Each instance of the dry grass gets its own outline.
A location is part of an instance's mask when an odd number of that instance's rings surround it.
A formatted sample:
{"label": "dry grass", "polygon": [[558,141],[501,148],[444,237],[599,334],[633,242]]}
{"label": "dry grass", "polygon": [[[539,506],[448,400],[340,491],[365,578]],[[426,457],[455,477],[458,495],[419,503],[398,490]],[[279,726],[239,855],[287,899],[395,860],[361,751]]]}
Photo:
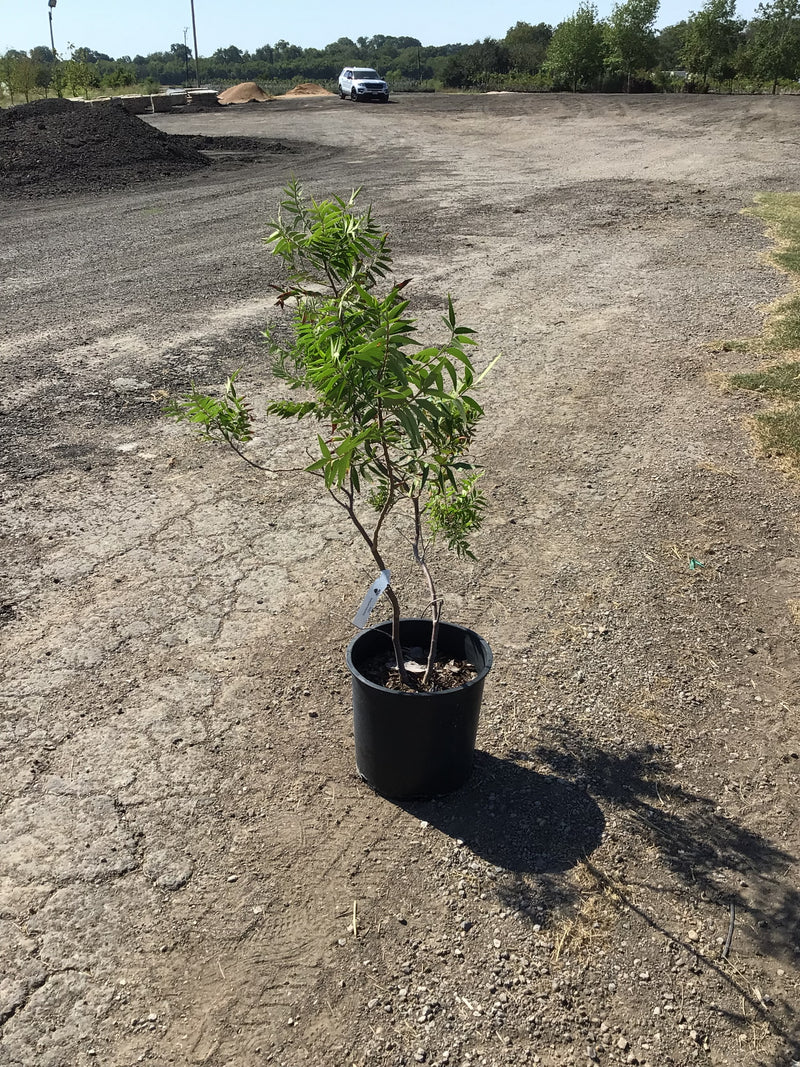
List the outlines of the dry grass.
{"label": "dry grass", "polygon": [[[744,213],[760,218],[767,223],[767,233],[777,246],[767,257],[774,267],[788,275],[796,291],[769,307],[761,349],[769,353],[793,356],[800,352],[800,193],[787,194],[761,194],[756,199],[756,205]],[[755,435],[765,453],[784,461],[786,467],[795,471],[800,467],[800,361],[790,359],[786,362],[771,364],[760,371],[733,375],[729,381],[733,387],[758,393],[768,398],[783,401],[781,406],[756,415],[754,419]],[[732,350],[732,342],[726,346]]]}
{"label": "dry grass", "polygon": [[554,944],[551,955],[554,961],[567,954],[589,956],[599,944],[610,936],[620,909],[627,904],[620,884],[587,860],[578,863],[570,876],[579,891],[581,902],[576,914],[561,921],[553,931]]}

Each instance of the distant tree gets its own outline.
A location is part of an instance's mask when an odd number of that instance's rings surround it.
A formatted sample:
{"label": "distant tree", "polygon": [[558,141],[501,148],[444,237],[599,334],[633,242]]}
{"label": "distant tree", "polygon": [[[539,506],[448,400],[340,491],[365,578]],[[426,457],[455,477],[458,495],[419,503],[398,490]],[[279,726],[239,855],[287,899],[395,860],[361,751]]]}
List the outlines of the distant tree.
{"label": "distant tree", "polygon": [[605,34],[608,66],[626,76],[629,91],[632,77],[637,72],[651,69],[655,63],[657,55],[655,24],[659,8],[659,0],[625,0],[614,6],[606,24]]}
{"label": "distant tree", "polygon": [[597,20],[597,10],[593,3],[585,2],[580,4],[575,13],[556,27],[547,51],[545,67],[556,81],[568,85],[574,93],[580,88],[594,85],[602,73],[604,64],[604,40],[603,23]]}
{"label": "distant tree", "polygon": [[25,58],[27,54],[19,50],[9,49],[0,57],[0,79],[3,83],[13,106],[16,95],[19,91],[19,73],[18,66],[20,59]]}
{"label": "distant tree", "polygon": [[796,79],[800,70],[800,0],[773,0],[773,3],[761,3],[749,27],[752,33],[748,47],[750,65],[755,76],[772,84],[772,94],[776,94],[778,82],[782,78]]}
{"label": "distant tree", "polygon": [[[218,49],[213,54],[211,58],[212,63],[222,66],[233,67],[237,66],[242,63],[243,53],[239,48],[233,45]],[[183,61],[183,55],[180,60]]]}
{"label": "distant tree", "polygon": [[75,58],[93,65],[102,62],[113,62],[112,56],[87,48],[83,47],[75,50]]}
{"label": "distant tree", "polygon": [[120,89],[134,84],[136,80],[136,74],[132,67],[119,63],[103,77],[103,84],[113,89]]}
{"label": "distant tree", "polygon": [[[342,37],[327,45],[323,50],[325,53],[346,54],[353,56],[360,50],[360,46],[348,37]],[[366,38],[359,39],[366,44]]]}
{"label": "distant tree", "polygon": [[290,44],[288,41],[281,39],[274,44],[274,51],[276,59],[295,59],[302,55],[302,50],[299,46]]}
{"label": "distant tree", "polygon": [[508,52],[512,68],[519,71],[530,73],[537,73],[544,63],[548,47],[553,35],[553,28],[544,22],[534,26],[525,22],[518,21],[507,33],[502,43]]}
{"label": "distant tree", "polygon": [[23,95],[26,102],[29,102],[31,97],[35,93],[37,86],[37,79],[38,65],[25,53],[16,60],[16,83],[18,91]]}
{"label": "distant tree", "polygon": [[63,64],[63,74],[66,85],[74,95],[83,94],[87,99],[89,89],[99,83],[98,74],[86,58],[88,50],[84,48],[76,48],[69,44],[70,54],[70,59]]}
{"label": "distant tree", "polygon": [[707,89],[709,80],[723,81],[733,77],[735,70],[733,59],[740,44],[745,21],[735,18],[735,0],[708,0],[700,12],[693,12],[688,21],[682,58],[686,69],[692,74],[701,78],[703,88]]}
{"label": "distant tree", "polygon": [[52,84],[54,67],[52,60],[52,53],[50,53],[51,63],[35,62],[34,66],[35,72],[35,91],[37,96],[43,97],[47,97]]}
{"label": "distant tree", "polygon": [[445,68],[443,79],[447,86],[455,88],[471,88],[480,87],[488,74],[504,74],[509,72],[511,65],[509,53],[503,44],[491,38],[487,38],[464,48],[449,59]]}
{"label": "distant tree", "polygon": [[30,50],[30,57],[35,63],[44,64],[51,64],[53,61],[53,56],[51,48],[48,46],[36,46]]}
{"label": "distant tree", "polygon": [[663,28],[656,36],[656,63],[659,68],[666,71],[683,69],[683,51],[685,46],[687,25],[687,21],[683,20],[679,23]]}

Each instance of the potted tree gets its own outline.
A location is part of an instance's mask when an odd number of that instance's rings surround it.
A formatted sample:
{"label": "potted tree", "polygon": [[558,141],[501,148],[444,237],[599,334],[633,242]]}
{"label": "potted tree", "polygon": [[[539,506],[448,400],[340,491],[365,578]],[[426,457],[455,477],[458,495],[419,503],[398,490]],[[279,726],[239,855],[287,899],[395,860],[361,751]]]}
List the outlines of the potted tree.
{"label": "potted tree", "polygon": [[[416,320],[408,314],[407,281],[390,281],[391,251],[369,208],[359,211],[356,190],[347,201],[337,197],[319,202],[306,198],[298,181],[288,184],[268,244],[283,261],[288,279],[276,301],[292,317],[289,343],[284,330],[265,331],[277,374],[299,397],[269,402],[267,412],[282,419],[312,419],[315,429],[311,461],[305,469],[347,514],[379,572],[353,621],[360,631],[348,646],[347,663],[352,676],[357,770],[376,791],[392,797],[429,796],[458,789],[470,773],[484,680],[493,662],[488,643],[473,631],[442,620],[442,604],[429,563],[432,544],[441,540],[456,556],[473,558],[468,539],[481,523],[486,503],[480,487],[481,470],[468,456],[483,410],[473,394],[490,367],[476,375],[469,353],[474,331],[459,324],[449,297],[442,343],[426,346],[415,340]],[[250,463],[260,465],[244,451],[252,436],[252,411],[238,391],[235,373],[217,398],[193,390],[169,406],[169,415],[195,424],[204,436],[225,442]],[[384,549],[386,530],[400,525],[427,591],[428,617],[404,619]],[[392,620],[367,629],[368,616],[382,593],[389,600]]]}

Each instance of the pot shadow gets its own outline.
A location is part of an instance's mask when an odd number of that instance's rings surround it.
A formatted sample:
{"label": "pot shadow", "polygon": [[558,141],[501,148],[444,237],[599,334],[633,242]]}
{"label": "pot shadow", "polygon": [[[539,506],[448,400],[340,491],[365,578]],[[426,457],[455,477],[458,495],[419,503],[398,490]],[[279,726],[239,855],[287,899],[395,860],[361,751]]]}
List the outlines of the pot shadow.
{"label": "pot shadow", "polygon": [[473,773],[465,786],[455,793],[428,801],[393,801],[400,807],[465,845],[476,855],[495,867],[517,875],[531,874],[548,875],[566,872],[593,851],[601,842],[605,821],[600,807],[581,787],[554,775],[544,775],[515,762],[478,751],[475,756]]}

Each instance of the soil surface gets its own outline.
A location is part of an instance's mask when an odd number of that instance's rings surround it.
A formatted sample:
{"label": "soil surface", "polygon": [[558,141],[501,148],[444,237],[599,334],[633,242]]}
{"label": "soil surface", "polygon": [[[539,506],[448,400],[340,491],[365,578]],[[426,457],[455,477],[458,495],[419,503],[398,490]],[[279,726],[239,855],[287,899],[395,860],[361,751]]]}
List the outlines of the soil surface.
{"label": "soil surface", "polygon": [[[498,96],[400,96],[386,108],[321,97],[150,119],[150,126],[175,135],[262,138],[294,149],[102,192],[77,170],[56,199],[0,201],[2,265],[2,716],[0,723],[0,1061],[4,1067],[346,1065],[755,1065],[789,1067],[800,1058],[799,1033],[798,485],[752,448],[747,421],[763,401],[722,387],[725,375],[752,365],[720,342],[761,330],[764,305],[785,292],[786,280],[763,262],[762,225],[741,213],[758,191],[800,189],[799,98]],[[304,463],[304,426],[262,424],[252,452],[279,473],[262,474],[161,417],[164,398],[191,383],[214,388],[234,368],[256,408],[273,388],[259,331],[281,314],[267,285],[281,278],[262,241],[291,173],[319,197],[360,187],[392,236],[397,267],[425,331],[436,337],[448,292],[480,337],[480,361],[504,353],[482,393],[488,415],[478,442],[491,508],[472,563],[437,562],[448,617],[480,631],[493,647],[473,777],[459,794],[399,805],[373,795],[355,775],[345,651],[356,606],[375,574],[345,520],[295,468]],[[408,615],[424,611],[426,595],[402,560],[392,575]]]}

